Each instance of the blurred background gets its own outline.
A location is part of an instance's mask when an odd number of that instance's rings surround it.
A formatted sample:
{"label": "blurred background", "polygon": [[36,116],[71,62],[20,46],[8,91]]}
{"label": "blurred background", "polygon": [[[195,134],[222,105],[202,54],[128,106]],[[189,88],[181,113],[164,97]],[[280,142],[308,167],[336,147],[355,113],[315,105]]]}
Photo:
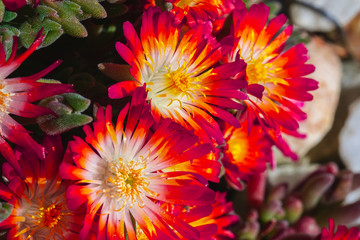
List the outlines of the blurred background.
{"label": "blurred background", "polygon": [[[261,205],[259,212],[260,218],[264,223],[272,218],[266,215],[270,212],[269,199],[280,200],[279,213],[283,210],[286,214],[288,206],[297,202],[292,197],[302,199],[302,215],[295,225],[298,230],[303,227],[308,229],[302,230],[315,233],[319,231],[318,226],[327,226],[329,217],[334,218],[336,223],[348,226],[360,226],[360,90],[360,0],[283,0],[281,1],[262,1],[271,7],[271,13],[275,16],[281,13],[286,14],[289,19],[289,23],[294,25],[294,32],[291,39],[293,43],[303,42],[307,46],[310,57],[309,62],[316,66],[316,71],[309,76],[319,82],[319,89],[313,92],[314,100],[304,106],[305,111],[308,115],[308,119],[301,124],[301,132],[308,134],[306,139],[287,138],[294,151],[298,153],[300,158],[295,164],[290,160],[285,158],[279,153],[275,153],[278,164],[277,169],[268,172],[268,180],[265,199],[260,199]],[[235,199],[235,209],[236,202],[246,198],[239,193]],[[305,215],[311,216],[316,219],[317,225],[310,218],[306,219]],[[249,0],[248,5],[260,2]],[[271,213],[273,218],[282,219],[275,214]],[[251,218],[249,214],[245,222],[249,223]],[[251,183],[247,191],[260,191],[251,189]],[[275,193],[282,196],[273,198]],[[237,211],[242,211],[238,204]],[[276,205],[274,200],[272,208]],[[258,177],[253,181],[259,181]]]}

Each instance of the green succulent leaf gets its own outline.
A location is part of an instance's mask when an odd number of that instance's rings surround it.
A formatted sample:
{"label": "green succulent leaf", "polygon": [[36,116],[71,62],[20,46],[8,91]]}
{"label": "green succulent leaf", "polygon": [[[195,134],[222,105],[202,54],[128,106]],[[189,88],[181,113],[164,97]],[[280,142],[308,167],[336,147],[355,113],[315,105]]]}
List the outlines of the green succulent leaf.
{"label": "green succulent leaf", "polygon": [[89,106],[91,102],[90,100],[84,97],[79,94],[75,93],[66,93],[61,96],[64,96],[66,102],[72,107],[75,112],[79,113],[85,111]]}
{"label": "green succulent leaf", "polygon": [[133,76],[130,73],[130,66],[126,65],[110,63],[101,63],[97,65],[100,71],[101,71],[107,76],[115,80],[120,82],[122,81],[135,80]]}
{"label": "green succulent leaf", "polygon": [[61,1],[45,0],[41,0],[39,4],[35,9],[31,9],[32,13],[20,26],[21,33],[20,38],[20,43],[27,48],[29,47],[34,40],[38,32],[43,28],[43,34],[45,34],[45,38],[41,46],[44,47],[50,45],[60,37],[63,33],[76,37],[85,37],[89,34],[86,29],[82,24],[81,21],[92,17],[97,18],[104,18],[108,15],[105,10],[99,2],[98,0],[65,0]]}
{"label": "green succulent leaf", "polygon": [[89,106],[91,102],[90,100],[76,93],[67,93],[58,95],[47,98],[40,101],[39,105],[50,109],[55,113],[53,114],[37,117],[37,122],[40,127],[46,134],[51,135],[55,135],[60,134],[69,130],[73,128],[81,126],[88,123],[92,121],[91,117],[80,113],[86,110]]}
{"label": "green succulent leaf", "polygon": [[58,84],[61,83],[60,81],[52,79],[48,79],[42,78],[38,80],[37,81],[37,82],[48,83]]}
{"label": "green succulent leaf", "polygon": [[0,203],[0,222],[1,222],[7,219],[10,215],[13,209],[13,205],[10,204],[5,202],[1,202],[3,203]]}
{"label": "green succulent leaf", "polygon": [[2,22],[9,22],[16,18],[17,17],[17,13],[15,12],[7,11],[6,10],[3,14]]}
{"label": "green succulent leaf", "polygon": [[0,2],[0,22],[4,21],[3,20],[4,15],[5,11],[5,6],[1,0]]}
{"label": "green succulent leaf", "polygon": [[60,134],[69,130],[76,127],[82,126],[91,122],[92,118],[89,116],[81,114],[64,114],[57,118],[47,119],[42,119],[46,121],[44,121],[40,122],[39,125],[43,131],[49,135],[55,135]]}
{"label": "green succulent leaf", "polygon": [[0,36],[7,58],[9,57],[12,51],[13,41],[13,37],[15,36],[19,36],[20,34],[20,33],[19,29],[16,28],[7,24],[0,24]]}

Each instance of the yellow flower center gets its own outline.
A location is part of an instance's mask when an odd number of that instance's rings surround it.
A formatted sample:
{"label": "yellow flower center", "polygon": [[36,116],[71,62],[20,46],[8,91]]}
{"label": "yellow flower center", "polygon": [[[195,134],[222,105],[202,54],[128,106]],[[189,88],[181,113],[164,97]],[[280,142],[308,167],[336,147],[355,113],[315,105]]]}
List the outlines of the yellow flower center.
{"label": "yellow flower center", "polygon": [[176,71],[167,73],[166,75],[173,83],[176,87],[178,89],[182,92],[185,92],[190,89],[191,85],[191,80],[192,80],[189,74],[184,73],[181,68],[177,70]]}
{"label": "yellow flower center", "polygon": [[5,93],[4,94],[3,89],[5,86],[4,84],[0,84],[0,111],[6,111],[8,104],[9,98],[7,98],[11,95],[9,93]]}
{"label": "yellow flower center", "polygon": [[247,139],[246,133],[239,131],[241,130],[235,129],[232,134],[232,135],[228,141],[227,143],[228,145],[228,151],[232,154],[233,158],[236,162],[241,162],[244,160],[248,150],[249,144],[248,140]]}
{"label": "yellow flower center", "polygon": [[246,72],[248,79],[249,84],[265,84],[267,80],[268,76],[268,72],[269,64],[263,64],[261,60],[259,59],[255,60],[252,60],[248,63],[247,64]]}
{"label": "yellow flower center", "polygon": [[149,183],[146,179],[144,172],[145,167],[146,169],[146,164],[141,161],[135,161],[125,162],[121,157],[118,162],[109,164],[109,176],[106,180],[106,187],[103,191],[108,197],[115,198],[120,198],[125,197],[124,204],[127,202],[134,203],[136,199],[141,199],[141,195],[144,190],[147,191],[147,187]]}
{"label": "yellow flower center", "polygon": [[43,225],[44,226],[48,226],[46,227],[52,228],[58,224],[58,223],[61,219],[63,215],[63,213],[61,212],[63,208],[63,206],[59,204],[51,204],[49,207],[45,208],[40,208],[39,217],[38,223]]}
{"label": "yellow flower center", "polygon": [[[168,72],[164,74],[164,78],[167,83],[166,86],[168,86],[159,92],[162,93],[155,96],[160,97],[167,97],[171,100],[167,106],[169,106],[175,101],[179,102],[181,108],[183,108],[182,101],[185,96],[187,101],[194,101],[197,95],[201,95],[205,96],[202,90],[207,88],[201,85],[200,76],[196,75],[200,72],[192,72],[188,73],[189,69],[188,65],[186,61],[185,61],[180,67],[175,70],[171,70],[171,66],[169,63],[169,67],[165,67]],[[205,78],[207,76],[211,75],[211,69],[206,72],[201,74],[201,78]]]}
{"label": "yellow flower center", "polygon": [[56,239],[60,238],[65,239],[64,233],[68,232],[68,227],[69,223],[65,217],[68,216],[73,215],[67,208],[65,201],[61,202],[58,200],[45,207],[44,205],[48,204],[49,199],[47,199],[44,195],[42,199],[36,198],[34,202],[28,200],[31,205],[27,211],[26,211],[24,220],[21,222],[20,231],[13,237],[18,237],[24,234],[27,235],[26,239],[37,239],[37,236],[41,236],[46,235],[48,239]]}

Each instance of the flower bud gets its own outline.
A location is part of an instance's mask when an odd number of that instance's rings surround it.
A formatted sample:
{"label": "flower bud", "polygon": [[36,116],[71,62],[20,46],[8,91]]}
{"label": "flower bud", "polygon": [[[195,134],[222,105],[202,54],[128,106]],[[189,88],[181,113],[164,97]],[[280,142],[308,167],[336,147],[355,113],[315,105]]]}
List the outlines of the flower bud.
{"label": "flower bud", "polygon": [[320,199],[324,194],[332,185],[334,181],[335,177],[333,174],[324,172],[316,175],[313,175],[307,179],[306,183],[305,183],[300,191],[301,198],[303,202],[304,206],[304,209],[307,210],[311,209],[316,206]]}
{"label": "flower bud", "polygon": [[303,233],[305,233],[312,236],[317,236],[320,232],[320,228],[314,218],[306,216],[304,217],[303,217],[297,222],[295,226],[297,231]]}
{"label": "flower bud", "polygon": [[301,200],[301,199],[298,198],[293,196],[289,196],[284,202],[284,207],[286,215],[285,217],[290,223],[294,223],[295,222],[299,219],[303,212],[303,204]]}

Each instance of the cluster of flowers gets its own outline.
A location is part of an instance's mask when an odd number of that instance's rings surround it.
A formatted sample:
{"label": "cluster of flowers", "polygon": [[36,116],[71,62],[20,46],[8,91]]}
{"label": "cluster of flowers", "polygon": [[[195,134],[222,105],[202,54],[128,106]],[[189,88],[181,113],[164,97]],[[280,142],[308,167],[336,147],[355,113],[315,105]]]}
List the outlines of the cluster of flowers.
{"label": "cluster of flowers", "polygon": [[[283,139],[283,134],[304,137],[298,132],[299,122],[307,117],[301,109],[303,102],[313,100],[309,91],[317,89],[317,82],[304,76],[314,71],[314,66],[307,64],[307,51],[302,43],[285,50],[286,42],[291,35],[292,25],[283,28],[287,18],[283,14],[268,21],[269,9],[265,4],[252,5],[248,10],[241,1],[231,0],[203,1],[167,0],[164,12],[151,0],[144,5],[140,37],[130,22],[125,22],[123,27],[126,44],[118,42],[115,47],[119,54],[130,66],[131,79],[114,84],[108,90],[109,98],[116,99],[131,96],[131,101],[114,117],[111,106],[98,107],[94,123],[84,127],[85,139],[75,136],[64,152],[60,136],[45,136],[41,145],[34,141],[24,127],[8,114],[31,118],[53,113],[47,109],[31,103],[50,96],[73,91],[71,85],[44,82],[38,80],[59,65],[59,61],[42,71],[29,77],[6,78],[39,46],[43,39],[40,35],[26,52],[16,57],[16,42],[10,57],[6,59],[4,50],[0,47],[0,135],[0,150],[6,161],[1,168],[5,182],[0,184],[0,197],[15,207],[10,216],[0,224],[0,229],[7,229],[7,239],[231,239],[236,236],[227,228],[239,220],[224,193],[215,192],[208,187],[208,181],[219,182],[222,167],[229,186],[239,190],[251,175],[265,171],[267,164],[275,165],[272,155],[272,146],[276,145],[287,157],[297,158]],[[231,29],[225,29],[224,23],[228,16],[232,16]],[[324,239],[330,239],[334,226],[328,231],[323,231]],[[342,233],[354,236],[359,232],[351,230]]]}

